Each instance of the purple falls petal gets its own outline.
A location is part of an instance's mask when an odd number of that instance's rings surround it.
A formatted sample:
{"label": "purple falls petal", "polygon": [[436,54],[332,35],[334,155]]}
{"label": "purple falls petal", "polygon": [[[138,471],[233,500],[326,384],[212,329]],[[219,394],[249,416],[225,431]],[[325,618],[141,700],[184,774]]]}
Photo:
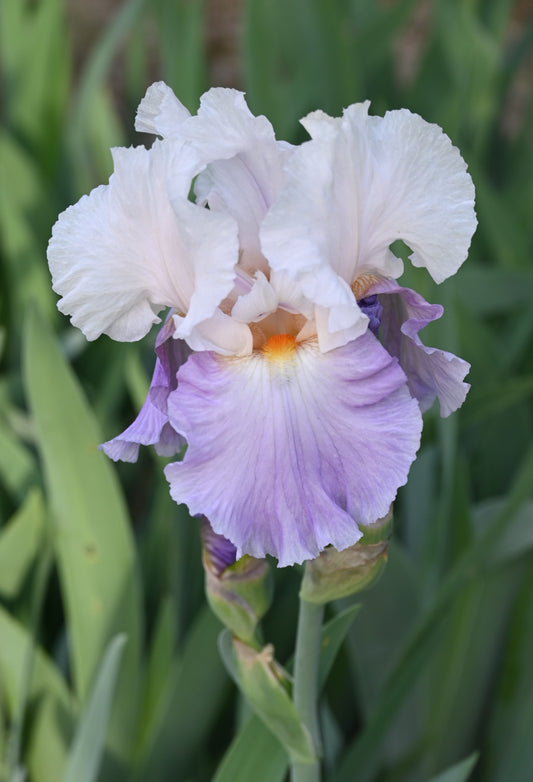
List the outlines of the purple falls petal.
{"label": "purple falls petal", "polygon": [[134,462],[138,459],[139,445],[153,445],[159,456],[172,456],[182,449],[185,442],[182,436],[175,431],[168,419],[167,404],[169,393],[177,388],[177,373],[179,368],[188,358],[190,350],[183,340],[175,340],[172,335],[174,330],[173,319],[169,318],[162,327],[156,340],[156,352],[157,356],[153,375],[147,397],[135,421],[121,434],[100,446],[107,456],[116,461]]}
{"label": "purple falls petal", "polygon": [[383,306],[381,326],[382,341],[384,346],[392,355],[397,356],[406,375],[411,393],[419,402],[422,411],[427,410],[433,403],[435,399],[439,399],[441,416],[446,417],[459,408],[463,403],[471,385],[463,381],[470,368],[468,363],[449,352],[426,346],[421,342],[418,332],[431,322],[441,317],[443,310],[442,305],[431,305],[421,296],[411,289],[400,287],[393,281],[382,281],[371,288],[370,293],[380,293],[379,298]]}
{"label": "purple falls petal", "polygon": [[292,358],[277,362],[258,352],[241,359],[224,358],[207,351],[191,356],[178,373],[179,386],[169,397],[169,418],[174,428],[186,437],[189,446],[183,461],[167,465],[165,472],[175,501],[187,504],[192,515],[206,515],[215,531],[237,546],[237,557],[247,554],[260,558],[270,553],[278,558],[280,567],[315,557],[329,544],[340,550],[354,544],[361,535],[357,523],[371,524],[387,513],[399,486],[404,484],[420,443],[421,415],[417,402],[410,395],[403,370],[369,332],[344,347],[321,354],[314,341],[298,346]]}

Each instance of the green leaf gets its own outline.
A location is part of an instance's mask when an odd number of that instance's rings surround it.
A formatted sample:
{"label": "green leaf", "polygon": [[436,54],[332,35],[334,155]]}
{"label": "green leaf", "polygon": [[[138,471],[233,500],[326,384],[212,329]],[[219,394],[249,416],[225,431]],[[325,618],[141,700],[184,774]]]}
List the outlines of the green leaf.
{"label": "green leaf", "polygon": [[529,782],[531,775],[531,737],[533,729],[533,702],[531,695],[533,684],[533,669],[531,663],[533,656],[533,606],[531,598],[533,587],[533,576],[529,558],[525,564],[529,566],[520,589],[514,596],[514,601],[506,631],[503,652],[499,660],[498,679],[491,711],[488,716],[487,746],[483,756],[483,779],[489,782]]}
{"label": "green leaf", "polygon": [[111,641],[103,659],[85,709],[80,718],[63,777],[61,782],[95,782],[98,772],[104,748],[106,731],[107,727],[120,664],[126,640],[125,635],[119,635]]}
{"label": "green leaf", "polygon": [[229,688],[229,680],[219,657],[216,642],[220,629],[220,624],[205,605],[187,634],[181,655],[175,655],[171,664],[161,673],[163,681],[158,682],[159,696],[158,702],[151,707],[152,712],[139,743],[134,780],[138,782],[173,782],[177,779],[186,779],[188,769],[192,761],[203,753],[208,734]]}
{"label": "green leaf", "polygon": [[[30,634],[0,606],[0,637],[2,641],[0,645],[0,678],[2,682],[7,707],[12,714],[20,698],[21,692],[24,685],[25,661],[27,651],[32,642]],[[55,667],[41,649],[37,648],[34,655],[31,678],[29,684],[28,698],[33,702],[45,695],[52,698],[61,710],[64,724],[71,722],[75,709],[75,704],[63,678]]]}
{"label": "green leaf", "polygon": [[285,779],[288,766],[288,756],[282,745],[255,714],[247,721],[238,734],[231,745],[218,769],[212,782],[248,782],[252,779],[260,779],[260,782],[281,782]]}
{"label": "green leaf", "polygon": [[458,763],[431,779],[430,782],[466,782],[478,759],[478,753],[476,752],[464,760]]}
{"label": "green leaf", "polygon": [[[482,579],[476,579],[466,586],[450,608],[441,616],[442,629],[437,647],[427,665],[427,673],[421,688],[425,701],[424,720],[419,734],[431,749],[422,759],[422,767],[433,774],[480,742],[478,726],[487,724],[487,706],[494,692],[494,673],[501,665],[501,649],[508,632],[508,619],[522,574],[522,567],[501,568]],[[468,708],[464,708],[466,697],[468,701]]]}
{"label": "green leaf", "polygon": [[227,630],[220,634],[219,645],[220,653],[230,674],[245,696],[248,702],[266,725],[284,746],[293,761],[301,763],[312,763],[315,759],[312,740],[300,718],[288,691],[289,682],[288,676],[273,658],[273,647],[267,646],[259,652],[236,639]]}
{"label": "green leaf", "polygon": [[8,426],[0,419],[0,480],[5,488],[13,494],[17,499],[23,499],[30,483],[36,471],[36,466],[31,453],[14,435]]}
{"label": "green leaf", "polygon": [[30,779],[34,779],[40,782],[57,782],[62,777],[67,761],[69,748],[75,728],[75,719],[73,714],[66,718],[64,710],[51,692],[43,692],[38,701],[32,703],[31,718],[31,726],[24,755]]}
{"label": "green leaf", "polygon": [[162,602],[155,620],[151,647],[146,669],[142,714],[143,720],[141,727],[141,736],[148,732],[153,719],[157,713],[157,707],[165,693],[165,689],[168,683],[168,672],[175,661],[176,651],[176,607],[171,597],[166,597]]}
{"label": "green leaf", "polygon": [[94,185],[95,163],[98,177],[109,171],[111,164],[110,147],[121,142],[123,136],[108,85],[108,76],[111,65],[127,34],[138,19],[146,0],[126,0],[120,6],[110,24],[106,25],[100,38],[87,58],[75,96],[74,114],[68,128],[68,143],[72,159],[76,166],[74,174],[77,182],[77,191],[86,192]]}
{"label": "green leaf", "polygon": [[33,415],[49,493],[53,521],[55,550],[70,632],[72,669],[75,688],[82,702],[86,701],[103,653],[111,638],[123,631],[129,638],[111,719],[110,744],[119,755],[129,756],[135,730],[140,678],[139,658],[141,637],[140,584],[134,546],[123,501],[111,465],[96,448],[101,439],[94,420],[72,372],[64,360],[52,336],[33,310],[28,316],[24,356],[24,378],[26,393]]}
{"label": "green leaf", "polygon": [[43,546],[41,554],[36,563],[33,585],[27,642],[21,660],[21,665],[17,682],[16,695],[11,706],[11,722],[6,756],[9,777],[18,778],[19,773],[24,779],[22,757],[22,738],[27,722],[26,716],[28,709],[36,658],[37,639],[44,600],[51,569],[52,561],[50,546]]}
{"label": "green leaf", "polygon": [[[10,183],[9,188],[0,188],[0,249],[3,255],[1,267],[0,308],[5,292],[5,309],[10,321],[11,330],[16,325],[16,333],[29,300],[34,300],[46,315],[54,313],[54,296],[51,289],[49,273],[43,258],[42,239],[37,238],[36,225],[33,216],[36,210],[44,211],[47,195],[36,162],[22,144],[5,130],[0,128],[0,168],[3,180]],[[5,350],[9,351],[9,339]],[[15,335],[11,331],[10,338]]]}
{"label": "green leaf", "polygon": [[[492,549],[487,560],[487,567],[498,567],[522,556],[533,548],[533,501],[523,503],[516,513],[511,515],[497,544]],[[505,502],[505,498],[493,498],[484,501],[475,506],[473,518],[480,534],[503,509]]]}
{"label": "green leaf", "polygon": [[156,15],[159,27],[159,39],[161,67],[165,81],[172,86],[182,103],[192,112],[196,111],[199,96],[208,86],[205,38],[206,21],[206,0],[195,0],[195,2],[169,2],[165,0],[157,0],[152,5]]}
{"label": "green leaf", "polygon": [[40,551],[45,534],[45,511],[43,505],[42,496],[39,490],[35,489],[29,493],[25,502],[0,534],[0,595],[11,599],[17,595],[28,572]]}
{"label": "green leaf", "polygon": [[10,123],[34,142],[47,143],[55,127],[54,120],[64,104],[70,72],[64,8],[64,0],[49,0],[34,7],[31,3],[6,0],[0,7],[0,50],[6,75],[7,111]]}
{"label": "green leaf", "polygon": [[458,296],[469,309],[478,315],[491,315],[509,311],[514,312],[517,307],[522,304],[526,305],[530,303],[533,296],[533,272],[530,268],[514,269],[488,268],[484,266],[477,266],[472,263],[460,272],[460,283],[457,287]]}
{"label": "green leaf", "polygon": [[430,658],[431,650],[437,639],[443,612],[472,579],[478,577],[483,570],[488,554],[498,542],[511,518],[517,513],[531,493],[533,484],[533,446],[531,446],[524,458],[502,507],[482,533],[464,552],[441,586],[427,610],[418,620],[402,650],[363,731],[356,742],[350,747],[332,778],[333,782],[349,782],[353,777],[353,769],[357,768],[360,777],[364,779],[376,763],[376,748],[387,734],[400,708],[412,691],[425,662]]}
{"label": "green leaf", "polygon": [[[12,710],[18,699],[22,681],[25,652],[32,640],[26,630],[0,606],[0,637],[3,641],[0,645],[0,668],[8,707]],[[59,672],[41,650],[37,649],[34,663],[29,695],[32,700],[46,692],[51,693],[66,710],[70,711],[73,704],[72,698],[64,681]]]}
{"label": "green leaf", "polygon": [[[288,756],[281,744],[265,725],[258,716],[254,715],[244,725],[234,739],[217,771],[213,782],[247,782],[261,768],[261,782],[283,782],[288,766]],[[321,653],[319,665],[319,676],[320,688],[324,685],[340,647],[360,607],[358,603],[345,609],[323,626],[321,637]]]}
{"label": "green leaf", "polygon": [[355,618],[362,605],[358,603],[343,610],[323,626],[321,636],[321,649],[319,665],[319,687],[323,687],[341,646]]}

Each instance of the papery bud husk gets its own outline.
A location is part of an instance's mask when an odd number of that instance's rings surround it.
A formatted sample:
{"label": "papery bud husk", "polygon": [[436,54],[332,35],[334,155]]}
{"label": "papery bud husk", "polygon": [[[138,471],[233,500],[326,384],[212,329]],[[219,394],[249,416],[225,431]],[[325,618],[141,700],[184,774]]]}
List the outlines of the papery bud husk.
{"label": "papery bud husk", "polygon": [[269,729],[274,733],[285,748],[294,762],[308,764],[316,762],[316,757],[311,736],[298,713],[290,695],[291,681],[286,671],[275,661],[273,645],[268,645],[259,651],[233,638],[234,672],[239,687],[254,710]]}
{"label": "papery bud husk", "polygon": [[321,604],[355,594],[371,586],[381,574],[386,564],[389,539],[392,531],[392,510],[387,516],[373,524],[361,528],[363,536],[356,544],[346,549],[339,551],[330,546],[323,551],[316,559],[307,561],[300,593],[300,597],[308,602]]}
{"label": "papery bud husk", "polygon": [[270,606],[272,595],[272,582],[270,568],[267,561],[246,555],[230,564],[226,564],[228,560],[228,541],[214,533],[206,520],[202,526],[202,537],[204,544],[202,557],[205,574],[206,595],[211,609],[224,625],[238,638],[249,643],[254,643],[257,625]]}

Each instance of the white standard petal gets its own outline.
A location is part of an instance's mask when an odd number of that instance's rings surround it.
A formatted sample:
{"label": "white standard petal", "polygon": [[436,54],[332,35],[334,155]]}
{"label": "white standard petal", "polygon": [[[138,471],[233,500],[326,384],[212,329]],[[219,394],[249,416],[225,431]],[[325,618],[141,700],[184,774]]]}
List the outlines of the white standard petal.
{"label": "white standard petal", "polygon": [[171,88],[167,86],[164,82],[160,81],[153,84],[149,87],[137,110],[135,121],[136,131],[155,134],[167,138],[177,134],[183,122],[190,116],[190,112],[177,98]]}
{"label": "white standard petal", "polygon": [[[368,121],[369,142],[372,156],[376,163],[371,179],[364,183],[368,195],[365,199],[361,222],[365,229],[361,246],[361,260],[371,266],[373,254],[396,239],[403,239],[412,251],[410,259],[414,265],[426,267],[435,281],[439,283],[456,272],[466,258],[472,237],[477,223],[474,208],[474,187],[465,163],[458,150],[438,125],[428,123],[417,115],[404,109],[388,112],[383,119],[371,116]],[[349,109],[344,121],[353,124]]]}
{"label": "white standard petal", "polygon": [[[402,262],[390,252],[389,245],[402,238],[413,251],[411,258],[414,265],[425,265],[438,283],[455,272],[464,260],[476,225],[473,184],[461,155],[440,128],[405,110],[388,112],[384,117],[368,117],[368,103],[350,106],[341,118],[333,118],[316,111],[302,121],[314,138],[293,153],[286,165],[286,179],[280,194],[266,216],[261,229],[261,245],[272,269],[286,272],[300,285],[304,294],[318,306],[330,311],[329,334],[356,326],[356,302],[350,298],[350,287],[359,275],[369,272],[389,278],[397,278],[403,270]],[[343,325],[333,323],[342,315]]]}
{"label": "white standard petal", "polygon": [[280,190],[284,177],[284,164],[292,149],[290,145],[277,141],[271,123],[263,116],[254,116],[248,108],[243,93],[232,89],[213,88],[202,96],[198,114],[183,124],[181,130],[182,138],[192,145],[207,168],[196,179],[195,190],[199,202],[209,204],[210,209],[230,213],[238,221],[241,252],[241,266],[248,271],[267,270],[267,265],[261,253],[259,238],[259,227],[267,210]]}
{"label": "white standard petal", "polygon": [[[387,269],[387,249],[396,239],[402,239],[413,251],[410,259],[415,266],[425,266],[438,283],[456,272],[466,257],[476,222],[474,207],[474,187],[465,162],[442,129],[405,109],[387,112],[384,117],[368,116],[368,103],[353,105],[346,109],[342,118],[335,121],[315,113],[302,121],[312,136],[329,149],[334,169],[335,196],[341,208],[337,228],[347,237],[346,226],[351,220],[355,227],[355,234],[350,241],[352,261],[357,260],[357,266],[375,269],[390,277],[398,277]],[[344,258],[345,267],[338,270],[346,279],[354,276],[349,267],[350,258]]]}
{"label": "white standard petal", "polygon": [[231,316],[238,321],[245,323],[249,323],[259,321],[277,309],[279,301],[274,289],[263,273],[259,271],[256,275],[250,290],[238,298],[232,309]]}
{"label": "white standard petal", "polygon": [[[156,141],[149,152],[144,147],[113,150],[115,169],[107,186],[100,186],[61,214],[54,228],[48,249],[48,259],[55,291],[61,295],[58,306],[91,341],[104,332],[118,341],[132,341],[143,337],[154,323],[160,321],[156,314],[168,305],[188,314],[181,326],[180,336],[186,336],[197,323],[212,316],[219,303],[231,291],[238,254],[237,226],[229,216],[212,213],[187,201],[191,180],[199,166],[193,152],[182,145]],[[172,185],[172,206],[168,191],[169,181]]]}
{"label": "white standard petal", "polygon": [[303,297],[316,306],[320,314],[317,329],[321,348],[326,349],[326,345],[336,347],[364,333],[367,327],[367,319],[360,311],[351,288],[351,271],[342,272],[353,268],[353,247],[356,242],[356,219],[354,215],[344,224],[339,215],[345,207],[343,195],[335,195],[334,169],[332,159],[332,143],[313,142],[306,142],[293,153],[286,167],[286,179],[280,194],[264,219],[260,232],[262,250],[274,272],[287,274],[298,287]]}
{"label": "white standard petal", "polygon": [[[231,316],[237,320],[248,323],[257,322],[279,309],[294,315],[300,315],[307,319],[314,319],[314,307],[302,294],[300,287],[285,273],[272,273],[269,280],[261,271],[257,271],[253,278],[248,277],[249,281],[244,292],[238,297],[232,309]],[[241,271],[241,283],[244,287],[246,277]]]}
{"label": "white standard petal", "polygon": [[265,350],[243,359],[225,359],[208,352],[194,354],[178,373],[178,389],[170,395],[168,409],[172,426],[186,437],[189,444],[184,460],[165,468],[174,500],[186,503],[191,513],[206,515],[216,532],[225,536],[238,548],[238,556],[247,553],[258,557],[273,554],[282,566],[314,557],[329,543],[340,550],[354,544],[361,535],[357,524],[370,524],[386,514],[399,486],[404,483],[420,442],[421,416],[417,403],[409,394],[404,373],[371,333],[337,350],[323,355],[313,342],[298,346],[288,335],[279,335],[268,343]]}

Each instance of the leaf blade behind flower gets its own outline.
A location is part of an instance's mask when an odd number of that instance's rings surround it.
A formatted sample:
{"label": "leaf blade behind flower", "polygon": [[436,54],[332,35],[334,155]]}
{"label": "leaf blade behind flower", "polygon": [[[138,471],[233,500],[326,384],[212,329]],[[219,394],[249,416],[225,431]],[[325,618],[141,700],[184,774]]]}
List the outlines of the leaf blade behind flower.
{"label": "leaf blade behind flower", "polygon": [[447,770],[432,778],[429,782],[466,782],[478,759],[478,753],[475,752],[464,760],[447,769]]}
{"label": "leaf blade behind flower", "polygon": [[81,715],[63,776],[62,782],[95,782],[98,772],[104,748],[106,730],[119,669],[125,645],[127,638],[123,635],[118,635],[110,642],[101,665],[96,676],[94,686],[88,700],[86,709]]}
{"label": "leaf blade behind flower", "polygon": [[134,739],[140,671],[139,667],[141,632],[140,584],[134,547],[121,494],[111,466],[97,449],[100,437],[96,424],[72,372],[64,360],[52,335],[35,312],[30,311],[25,336],[24,367],[25,390],[33,416],[47,484],[53,521],[54,545],[63,596],[71,634],[71,660],[75,688],[82,703],[86,700],[103,652],[112,637],[121,632],[125,632],[129,640],[120,677],[110,725],[110,742],[119,757],[127,758]]}

